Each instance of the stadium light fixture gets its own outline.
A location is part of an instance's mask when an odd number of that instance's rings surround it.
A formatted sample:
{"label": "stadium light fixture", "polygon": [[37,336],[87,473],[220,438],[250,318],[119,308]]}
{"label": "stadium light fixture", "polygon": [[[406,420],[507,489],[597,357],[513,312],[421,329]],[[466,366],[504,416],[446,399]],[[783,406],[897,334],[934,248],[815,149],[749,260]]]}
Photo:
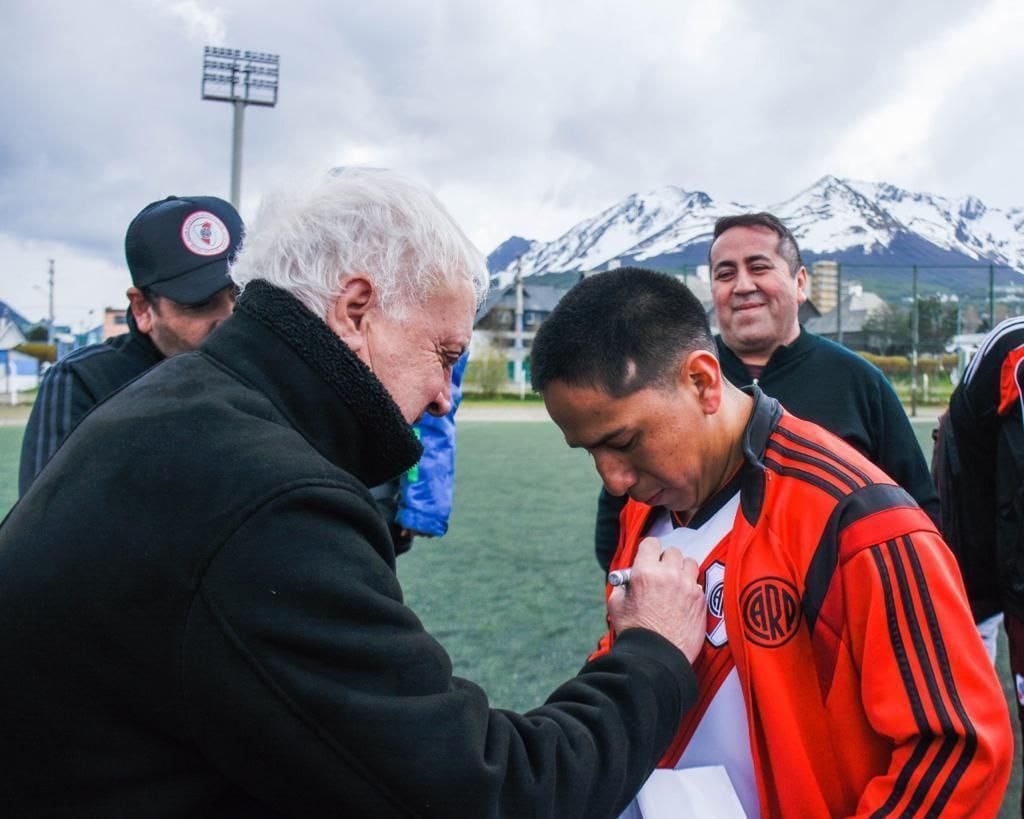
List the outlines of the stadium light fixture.
{"label": "stadium light fixture", "polygon": [[208,46],[204,49],[201,99],[230,102],[233,106],[232,157],[231,170],[231,203],[240,210],[240,193],[244,110],[247,105],[273,107],[277,104],[279,72],[279,55],[269,53]]}

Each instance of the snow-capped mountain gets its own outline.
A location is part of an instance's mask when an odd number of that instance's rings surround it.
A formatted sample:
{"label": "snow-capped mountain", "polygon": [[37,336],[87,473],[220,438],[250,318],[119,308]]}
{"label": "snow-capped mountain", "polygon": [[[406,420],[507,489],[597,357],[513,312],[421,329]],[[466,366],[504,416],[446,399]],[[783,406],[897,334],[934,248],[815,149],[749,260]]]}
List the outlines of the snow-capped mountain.
{"label": "snow-capped mountain", "polygon": [[[551,243],[518,241],[519,262],[523,275],[603,269],[612,261],[658,267],[671,267],[705,263],[714,221],[722,215],[764,210],[777,214],[792,230],[808,263],[819,258],[884,265],[993,263],[1024,272],[1024,207],[1004,210],[987,207],[975,197],[955,199],[903,190],[889,184],[857,181],[827,176],[794,197],[775,204],[717,203],[708,195],[669,185],[645,194],[634,194],[571,229]],[[501,253],[503,264],[491,266],[498,284],[511,282],[517,260]]]}
{"label": "snow-capped mountain", "polygon": [[512,236],[496,248],[487,256],[486,263],[489,271],[494,272],[505,268],[528,250],[535,243],[518,236]]}

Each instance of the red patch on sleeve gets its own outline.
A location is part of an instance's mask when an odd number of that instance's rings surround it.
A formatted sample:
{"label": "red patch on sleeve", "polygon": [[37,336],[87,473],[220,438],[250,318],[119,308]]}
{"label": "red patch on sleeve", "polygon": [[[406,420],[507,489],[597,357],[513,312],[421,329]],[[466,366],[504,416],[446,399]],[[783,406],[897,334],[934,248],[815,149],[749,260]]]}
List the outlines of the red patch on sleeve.
{"label": "red patch on sleeve", "polygon": [[1021,403],[1024,410],[1024,345],[1009,352],[1004,360],[1001,368],[999,414],[1004,415],[1010,413],[1017,402]]}

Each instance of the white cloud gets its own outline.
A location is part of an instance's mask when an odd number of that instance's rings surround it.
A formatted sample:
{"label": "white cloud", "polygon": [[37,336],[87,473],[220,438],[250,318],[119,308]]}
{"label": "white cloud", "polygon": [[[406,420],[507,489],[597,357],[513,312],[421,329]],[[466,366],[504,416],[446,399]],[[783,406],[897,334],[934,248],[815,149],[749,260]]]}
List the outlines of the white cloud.
{"label": "white cloud", "polygon": [[293,0],[285,6],[260,0],[108,0],[100,17],[91,4],[38,0],[12,4],[0,29],[0,53],[15,81],[0,87],[5,123],[0,139],[0,299],[22,292],[9,271],[46,269],[11,250],[25,242],[52,243],[59,270],[111,278],[117,288],[96,287],[96,310],[119,299],[127,280],[120,249],[126,224],[147,203],[172,193],[228,195],[231,136],[231,107],[199,98],[203,44],[281,54],[279,106],[246,109],[241,211],[249,219],[264,192],[334,165],[363,163],[395,168],[428,181],[485,253],[513,233],[547,240],[630,193],[674,184],[728,201],[779,201],[829,172],[951,195],[971,193],[994,205],[1022,205],[1017,169],[1024,112],[1014,101],[1024,58],[1014,39],[1021,28],[1021,0],[988,0],[979,7],[952,0],[912,3],[872,0],[842,4],[782,0],[769,6],[753,0],[658,0],[630,5],[611,0],[435,0]]}
{"label": "white cloud", "polygon": [[219,46],[225,45],[226,29],[223,10],[205,3],[201,4],[195,0],[176,0],[172,1],[159,4],[166,13],[184,23],[189,38],[204,45]]}
{"label": "white cloud", "polygon": [[[943,32],[935,38],[907,51],[902,60],[902,69],[894,82],[891,94],[851,126],[822,164],[822,172],[889,180],[896,176],[906,179],[921,179],[935,165],[931,142],[937,135],[936,122],[945,111],[962,108],[972,86],[985,83],[988,72],[1006,72],[1008,61],[1021,58],[1020,31],[1024,29],[1024,5],[1017,0],[990,0],[964,25]],[[991,128],[995,123],[978,123],[979,128]]]}

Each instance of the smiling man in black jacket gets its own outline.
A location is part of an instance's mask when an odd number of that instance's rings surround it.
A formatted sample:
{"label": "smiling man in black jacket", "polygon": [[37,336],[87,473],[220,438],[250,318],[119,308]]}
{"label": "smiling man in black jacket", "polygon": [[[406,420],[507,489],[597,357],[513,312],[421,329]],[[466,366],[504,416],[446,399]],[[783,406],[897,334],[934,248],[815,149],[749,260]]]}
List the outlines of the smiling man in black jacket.
{"label": "smiling man in black jacket", "polygon": [[488,280],[483,260],[431,194],[387,172],[345,172],[265,206],[231,275],[243,289],[234,314],[196,352],[173,357],[99,406],[75,429],[0,528],[0,807],[11,816],[616,816],[649,775],[694,696],[693,660],[703,642],[705,606],[694,563],[647,542],[629,586],[608,602],[619,636],[617,647],[556,690],[544,705],[523,715],[491,709],[481,688],[452,676],[450,658],[403,603],[391,537],[367,489],[415,464],[421,450],[409,424],[425,411],[443,414],[449,410],[451,369],[469,343],[473,317]]}

